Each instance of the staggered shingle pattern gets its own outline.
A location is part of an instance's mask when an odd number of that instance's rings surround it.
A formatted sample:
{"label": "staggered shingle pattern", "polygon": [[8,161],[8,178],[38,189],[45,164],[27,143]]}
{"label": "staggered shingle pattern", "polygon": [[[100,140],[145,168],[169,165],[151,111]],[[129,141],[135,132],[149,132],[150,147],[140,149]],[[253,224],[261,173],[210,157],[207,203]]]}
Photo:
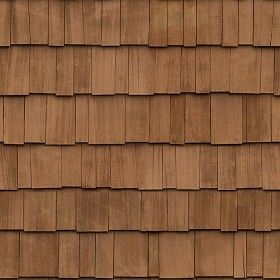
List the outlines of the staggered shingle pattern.
{"label": "staggered shingle pattern", "polygon": [[182,279],[245,279],[280,278],[280,23],[280,0],[0,0],[0,278],[43,279],[99,278]]}

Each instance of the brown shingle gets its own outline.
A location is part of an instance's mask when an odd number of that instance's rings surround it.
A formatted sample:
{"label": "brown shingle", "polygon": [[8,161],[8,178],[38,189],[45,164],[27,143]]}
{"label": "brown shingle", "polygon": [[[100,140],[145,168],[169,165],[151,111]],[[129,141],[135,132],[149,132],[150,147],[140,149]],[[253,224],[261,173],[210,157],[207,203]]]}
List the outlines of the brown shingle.
{"label": "brown shingle", "polygon": [[142,193],[141,226],[142,231],[161,231],[167,229],[167,218],[168,212],[167,199],[167,195],[166,191],[146,191]]}
{"label": "brown shingle", "polygon": [[208,190],[202,190],[198,191],[189,191],[189,225],[190,229],[220,229],[221,225],[221,215],[220,217],[221,209],[221,193],[216,191]]}
{"label": "brown shingle", "polygon": [[74,78],[74,93],[91,93],[91,72],[92,70],[91,47],[85,46],[81,47],[77,46],[74,49],[74,74],[73,72]]}
{"label": "brown shingle", "polygon": [[89,99],[89,143],[94,144],[121,144],[125,142],[125,96],[97,96]]}
{"label": "brown shingle", "polygon": [[80,95],[75,97],[75,102],[76,102],[75,106],[76,110],[75,122],[76,126],[76,142],[88,142],[88,134],[89,120],[88,122],[89,114],[89,97],[85,95]]}
{"label": "brown shingle", "polygon": [[272,216],[272,192],[256,191],[255,196],[255,230],[258,231],[269,231],[271,230]]}
{"label": "brown shingle", "polygon": [[263,273],[263,250],[264,246],[263,241],[263,233],[256,233],[252,231],[248,231],[247,234],[247,277],[262,277]]}
{"label": "brown shingle", "polygon": [[212,94],[211,97],[211,144],[242,144],[242,97],[237,95],[221,94]]}
{"label": "brown shingle", "polygon": [[234,191],[226,191],[221,193],[221,230],[224,231],[237,231],[237,193]]}
{"label": "brown shingle", "polygon": [[188,144],[190,145],[180,146],[176,146],[176,183],[177,189],[199,189],[199,145],[193,144]]}
{"label": "brown shingle", "polygon": [[[181,92],[186,92],[190,93],[196,91],[196,74],[194,70],[196,66],[196,48],[182,48],[181,65]],[[190,0],[188,0],[187,3],[190,3]]]}
{"label": "brown shingle", "polygon": [[96,151],[95,146],[91,145],[83,144],[82,147],[82,161],[81,165],[82,173],[82,187],[85,188],[96,188]]}
{"label": "brown shingle", "polygon": [[167,0],[161,1],[163,0],[151,0],[150,3],[150,15],[149,44],[151,46],[167,46],[167,16],[168,18],[167,5],[168,4]]}
{"label": "brown shingle", "polygon": [[183,43],[184,21],[183,23],[184,17],[184,1],[182,0],[168,0],[168,14],[167,27],[168,41],[168,45],[182,45]]}
{"label": "brown shingle", "polygon": [[102,12],[102,43],[101,41],[102,46],[116,46],[120,45],[120,32],[121,34],[120,25],[120,15],[121,17],[120,8],[120,0],[110,0],[108,1],[103,1]]}
{"label": "brown shingle", "polygon": [[225,46],[238,46],[238,38],[239,40],[238,34],[239,30],[238,26],[239,16],[239,1],[231,0],[223,0],[223,24],[222,45]]}
{"label": "brown shingle", "polygon": [[30,0],[29,3],[28,10],[29,8],[30,31],[30,40],[31,44],[48,44],[48,1],[46,0]]}
{"label": "brown shingle", "polygon": [[262,48],[262,52],[261,71],[261,85],[260,87],[261,93],[273,93],[274,65],[274,49],[272,48]]}
{"label": "brown shingle", "polygon": [[199,96],[195,95],[186,95],[186,102],[185,109],[186,109],[185,116],[185,143],[194,142],[200,142],[205,143],[210,142],[210,102],[210,95],[203,95]]}
{"label": "brown shingle", "polygon": [[46,144],[75,144],[75,101],[74,97],[64,98],[66,97],[58,97],[51,95],[47,97],[47,105],[46,128]]}
{"label": "brown shingle", "polygon": [[56,93],[56,49],[45,46],[33,46],[30,50],[30,93]]}
{"label": "brown shingle", "polygon": [[158,145],[143,144],[139,144],[135,146],[136,150],[136,173],[137,183],[138,189],[162,189],[162,146]]}
{"label": "brown shingle", "polygon": [[14,44],[30,44],[30,31],[29,10],[29,0],[14,0],[16,1],[12,1],[11,12],[11,43]]}
{"label": "brown shingle", "polygon": [[[211,51],[210,47],[205,46],[196,48],[196,63],[195,67],[196,83],[196,93],[209,93],[211,89]],[[217,1],[215,0],[212,2]],[[201,1],[197,2],[200,3]]]}
{"label": "brown shingle", "polygon": [[160,95],[162,96],[155,96],[150,99],[150,110],[149,114],[150,118],[150,137],[149,142],[152,143],[169,142],[170,136],[170,96],[164,95]]}
{"label": "brown shingle", "polygon": [[[149,94],[153,94],[155,90],[155,70],[156,52],[154,48],[148,48],[140,46],[134,46],[129,48],[129,94],[135,95],[140,94],[140,95]],[[136,2],[130,1],[130,3],[140,3],[144,1],[142,0]],[[126,3],[123,0],[122,3]]]}
{"label": "brown shingle", "polygon": [[56,206],[57,207],[56,228],[58,230],[76,230],[76,194],[76,190],[72,189],[62,189],[59,191],[57,191],[57,195]]}
{"label": "brown shingle", "polygon": [[56,231],[56,190],[31,190],[24,192],[24,231]]}
{"label": "brown shingle", "polygon": [[96,187],[110,187],[111,183],[110,176],[111,171],[110,170],[110,147],[108,146],[96,146],[96,159],[95,157],[96,163]]}
{"label": "brown shingle", "polygon": [[58,277],[58,237],[57,233],[28,233],[20,232],[20,253],[19,272],[20,276],[29,277]]}
{"label": "brown shingle", "polygon": [[189,227],[189,194],[187,191],[179,192],[181,191],[169,190],[167,192],[167,210],[168,208],[167,214],[168,230],[171,231],[187,231]]}
{"label": "brown shingle", "polygon": [[266,278],[271,278],[278,277],[280,272],[279,267],[280,250],[279,233],[277,232],[273,232],[269,233],[265,233],[264,236],[264,245],[263,273],[263,277]]}
{"label": "brown shingle", "polygon": [[31,170],[32,188],[56,188],[61,187],[61,147],[57,146],[32,145],[31,148]]}
{"label": "brown shingle", "polygon": [[197,1],[195,0],[184,0],[184,46],[194,46],[196,45],[197,19]]}
{"label": "brown shingle", "polygon": [[222,10],[223,4],[222,0],[206,1],[208,0],[198,0],[197,3],[197,45],[208,44],[221,44],[222,36]]}
{"label": "brown shingle", "polygon": [[239,44],[244,45],[253,43],[253,33],[254,29],[253,25],[254,19],[254,0],[246,0],[242,1],[239,1]]}
{"label": "brown shingle", "polygon": [[18,268],[19,266],[20,259],[19,258],[20,253],[19,244],[19,234],[18,232],[6,231],[1,231],[0,234],[0,259],[1,263],[0,272],[0,277],[3,278],[18,278],[19,272]]}
{"label": "brown shingle", "polygon": [[115,239],[114,240],[114,235],[111,231],[110,233],[104,234],[100,233],[96,233],[96,266],[95,277],[98,278],[112,278],[113,276],[114,263],[113,256],[114,249],[115,249],[114,245]]}
{"label": "brown shingle", "polygon": [[0,19],[1,17],[0,26],[0,45],[3,46],[8,46],[10,45],[11,35],[11,3],[12,5],[11,1],[7,0],[5,0],[0,2]]}
{"label": "brown shingle", "polygon": [[240,190],[238,193],[238,203],[237,201],[238,207],[238,229],[244,230],[245,229],[249,230],[250,229],[254,229],[255,225],[255,191],[251,190]]}
{"label": "brown shingle", "polygon": [[61,167],[62,175],[62,186],[73,187],[77,186],[81,186],[81,181],[82,181],[81,177],[82,173],[81,162],[81,145],[77,144],[74,146],[62,146],[62,169]]}
{"label": "brown shingle", "polygon": [[5,97],[4,100],[4,143],[7,144],[23,144],[24,142],[24,97]]}
{"label": "brown shingle", "polygon": [[[246,95],[246,124],[247,142],[271,142],[271,120],[272,116],[271,107],[271,95],[262,95],[256,96]],[[243,101],[244,103],[244,98]]]}
{"label": "brown shingle", "polygon": [[239,47],[231,49],[231,57],[230,88],[230,93],[259,93],[260,91],[261,53],[261,48],[245,47]]}
{"label": "brown shingle", "polygon": [[17,147],[15,146],[8,146],[0,145],[0,159],[1,157],[0,164],[0,189],[5,190],[13,190],[17,189]]}
{"label": "brown shingle", "polygon": [[90,1],[92,0],[83,0],[83,24],[85,40],[85,44],[91,45],[96,45],[101,44],[101,22],[102,4],[103,0]]}
{"label": "brown shingle", "polygon": [[270,45],[271,43],[272,26],[273,20],[273,1],[255,0],[254,1],[254,44],[255,46],[259,46]]}
{"label": "brown shingle", "polygon": [[247,277],[246,276],[247,266],[247,239],[246,232],[244,231],[239,231],[234,234],[234,277],[243,278]]}
{"label": "brown shingle", "polygon": [[133,277],[148,277],[148,235],[143,233],[137,232],[115,232],[114,251],[114,276]]}
{"label": "brown shingle", "polygon": [[194,267],[194,233],[161,233],[159,236],[159,274],[160,278],[191,278],[195,276]]}
{"label": "brown shingle", "polygon": [[233,249],[234,242],[232,233],[224,233],[208,231],[201,231],[196,233],[195,242],[195,272],[196,276],[229,276],[233,277],[233,255],[234,247]]}
{"label": "brown shingle", "polygon": [[199,164],[200,188],[217,188],[218,186],[218,149],[216,146],[204,144],[201,144],[200,147]]}
{"label": "brown shingle", "polygon": [[[102,95],[113,94],[115,93],[116,59],[116,48],[112,47],[108,48],[100,47],[93,47],[92,50],[92,93],[95,95]],[[103,2],[107,4],[107,1]]]}
{"label": "brown shingle", "polygon": [[66,0],[65,3],[65,44],[84,44],[85,40],[84,33],[83,12],[83,2],[81,1]]}
{"label": "brown shingle", "polygon": [[149,276],[156,277],[154,276],[159,276],[159,234],[157,233],[149,233],[149,241],[148,239],[149,245],[149,267],[148,265]]}
{"label": "brown shingle", "polygon": [[234,146],[218,146],[218,189],[221,190],[234,190],[236,187],[237,178],[236,159],[236,150]]}
{"label": "brown shingle", "polygon": [[73,74],[74,68],[74,50],[71,46],[67,46],[65,47],[56,49],[56,63],[57,61],[56,70],[56,94],[59,95],[73,95],[74,89],[74,78]]}
{"label": "brown shingle", "polygon": [[49,16],[48,20],[49,40],[49,45],[52,46],[63,46],[64,44],[64,27],[65,22],[64,15],[65,2],[64,1],[56,0],[49,0]]}
{"label": "brown shingle", "polygon": [[0,53],[0,74],[1,72],[0,81],[0,93],[3,95],[27,95],[29,92],[29,46],[15,46],[17,47],[1,48]]}
{"label": "brown shingle", "polygon": [[78,278],[79,276],[79,235],[74,232],[59,232],[59,261],[58,259],[59,267],[58,276],[61,278]]}
{"label": "brown shingle", "polygon": [[130,49],[126,46],[122,47],[116,48],[116,66],[115,89],[115,93],[128,93],[128,89],[129,83],[128,79],[129,73],[129,63],[128,59],[129,53],[128,49]]}
{"label": "brown shingle", "polygon": [[109,216],[108,197],[108,190],[96,190],[92,191],[88,190],[77,191],[77,210],[76,214],[77,222],[77,230],[80,232],[103,231],[107,231],[108,229]]}
{"label": "brown shingle", "polygon": [[139,45],[148,43],[149,25],[149,1],[143,0],[136,1],[126,0],[121,0],[121,43],[124,44],[139,44]]}
{"label": "brown shingle", "polygon": [[94,233],[82,233],[78,236],[80,236],[80,242],[79,261],[80,259],[79,273],[80,277],[91,277],[95,276],[96,260],[96,234]]}
{"label": "brown shingle", "polygon": [[278,1],[274,1],[273,4],[273,16],[272,29],[271,46],[279,46],[280,44],[280,39],[279,26],[280,22],[279,21],[280,9],[280,5]]}
{"label": "brown shingle", "polygon": [[24,99],[24,111],[25,109],[24,116],[24,141],[34,143],[44,143],[46,140],[46,127],[47,105],[47,95],[31,95]]}
{"label": "brown shingle", "polygon": [[[125,119],[126,123],[125,125],[126,133],[125,131],[126,138],[126,142],[149,142],[149,131],[150,109],[150,98],[141,96],[136,96],[132,98],[126,97],[125,102],[125,115],[126,113]],[[156,96],[152,98],[157,98]]]}
{"label": "brown shingle", "polygon": [[263,183],[263,189],[279,189],[280,187],[279,181],[280,175],[278,168],[277,169],[279,159],[280,147],[279,145],[275,143],[276,144],[269,143],[271,144],[262,144],[262,171],[263,177],[262,175]]}
{"label": "brown shingle", "polygon": [[[211,47],[211,92],[228,92],[229,90],[229,86],[230,66],[230,49],[228,48],[215,47]],[[230,1],[232,0],[227,0]]]}
{"label": "brown shingle", "polygon": [[0,229],[17,230],[23,229],[23,192],[21,191],[12,192],[10,191],[1,191],[0,194]]}
{"label": "brown shingle", "polygon": [[18,147],[17,164],[17,180],[18,188],[31,188],[31,149],[30,145],[24,144],[26,145],[20,146]]}

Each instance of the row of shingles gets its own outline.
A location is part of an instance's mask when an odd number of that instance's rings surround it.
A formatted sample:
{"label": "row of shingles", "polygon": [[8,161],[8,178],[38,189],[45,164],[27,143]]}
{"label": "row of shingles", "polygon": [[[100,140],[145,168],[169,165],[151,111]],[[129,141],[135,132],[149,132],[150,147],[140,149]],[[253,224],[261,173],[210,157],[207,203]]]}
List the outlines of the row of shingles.
{"label": "row of shingles", "polygon": [[215,0],[211,1],[203,0],[171,0],[143,0],[139,1],[127,0],[95,1],[81,0],[77,1],[43,0],[15,0],[13,1],[1,1],[1,14],[3,18],[0,41],[1,45],[20,44],[45,44],[54,45],[77,44],[113,46],[124,44],[129,44],[157,46],[178,45],[192,46],[199,45],[213,45],[236,46],[240,44],[253,44],[257,46],[278,46],[280,42],[279,23],[280,5],[278,0],[248,0],[244,1],[230,0]]}
{"label": "row of shingles", "polygon": [[160,190],[164,188],[195,190],[206,188],[224,190],[230,190],[252,188],[262,188],[266,190],[280,190],[279,181],[280,173],[277,167],[279,162],[280,146],[276,142],[267,144],[251,144],[220,146],[201,144],[189,144],[182,146],[178,146],[155,144],[97,145],[80,144],[69,146],[26,145],[22,146],[1,145],[1,161],[0,186],[2,190],[11,190],[21,188],[53,188],[70,187],[127,189],[132,188],[143,190]]}
{"label": "row of shingles", "polygon": [[[102,278],[123,277],[152,277],[169,278],[218,277],[233,277],[240,278],[253,277],[276,278],[280,276],[279,265],[280,251],[279,232],[267,233],[244,232],[230,233],[223,233],[215,231],[200,231],[185,233],[174,232],[166,233],[147,233],[133,232],[87,233],[62,232],[56,233],[41,233],[9,232],[1,231],[1,241],[0,256],[2,265],[0,270],[0,274],[3,278],[20,276],[27,277],[54,277],[67,278],[90,277]],[[2,249],[7,247],[11,249],[8,252]]]}
{"label": "row of shingles", "polygon": [[218,229],[222,231],[252,230],[259,231],[280,230],[280,217],[278,209],[280,204],[280,193],[258,190],[243,190],[222,192],[214,190],[186,191],[172,190],[152,191],[126,190],[109,190],[104,189],[94,190],[80,190],[69,188],[60,190],[38,190],[0,191],[0,204],[0,230],[44,231],[71,230],[82,232],[105,232],[111,230],[164,231],[183,231],[207,229]]}
{"label": "row of shingles", "polygon": [[76,143],[103,144],[120,144],[137,142],[148,143],[169,143],[173,144],[196,143],[227,144],[239,144],[249,142],[278,142],[280,138],[280,115],[279,107],[280,99],[269,94],[263,95],[236,95],[218,93],[220,94],[202,95],[187,94],[183,95],[131,96],[120,95],[116,96],[91,96],[81,95],[67,98],[50,95],[32,95],[25,97],[0,97],[0,140],[6,144],[41,143],[60,145],[72,145]]}
{"label": "row of shingles", "polygon": [[0,53],[0,64],[1,68],[0,95],[27,95],[31,93],[48,93],[66,96],[81,93],[91,93],[95,95],[129,94],[134,95],[164,94],[195,93],[225,92],[238,93],[270,93],[279,94],[280,84],[279,80],[280,70],[280,53],[278,48],[262,48],[246,46],[235,48],[229,48],[204,46],[193,48],[170,47],[166,48],[151,48],[144,46],[134,46],[108,47],[70,46],[59,48],[43,46],[15,46],[7,48],[1,48]]}

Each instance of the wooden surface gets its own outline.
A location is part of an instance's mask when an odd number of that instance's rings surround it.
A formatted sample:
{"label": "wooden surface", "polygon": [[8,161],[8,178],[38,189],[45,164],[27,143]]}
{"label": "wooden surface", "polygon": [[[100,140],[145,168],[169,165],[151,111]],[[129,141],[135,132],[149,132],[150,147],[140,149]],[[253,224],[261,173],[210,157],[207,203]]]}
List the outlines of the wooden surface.
{"label": "wooden surface", "polygon": [[280,279],[280,58],[280,0],[0,0],[0,279],[135,279],[251,279]]}

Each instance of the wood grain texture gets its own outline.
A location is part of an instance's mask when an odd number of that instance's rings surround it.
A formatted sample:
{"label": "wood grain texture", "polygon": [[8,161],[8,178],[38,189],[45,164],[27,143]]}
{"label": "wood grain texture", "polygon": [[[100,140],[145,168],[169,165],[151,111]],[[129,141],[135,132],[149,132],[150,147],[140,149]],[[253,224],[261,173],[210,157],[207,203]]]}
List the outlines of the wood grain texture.
{"label": "wood grain texture", "polygon": [[31,44],[48,44],[48,1],[46,0],[32,0],[30,1],[29,2],[29,9],[30,31],[30,38]]}
{"label": "wood grain texture", "polygon": [[124,44],[139,44],[139,45],[148,43],[149,25],[149,2],[144,0],[135,1],[123,0],[121,2],[121,43]]}
{"label": "wood grain texture", "polygon": [[75,278],[79,276],[79,235],[78,235],[74,232],[60,232],[59,235],[59,269],[58,273],[59,277],[60,277]]}
{"label": "wood grain texture", "polygon": [[58,97],[51,95],[47,97],[47,104],[46,127],[46,144],[74,144],[75,142],[75,101],[74,97],[70,98]]}
{"label": "wood grain texture", "polygon": [[5,97],[4,100],[4,143],[7,144],[23,144],[24,142],[24,98],[22,97]]}
{"label": "wood grain texture", "polygon": [[49,0],[49,16],[48,20],[49,36],[48,41],[49,39],[49,45],[52,46],[63,46],[64,44],[64,38],[65,20],[64,15],[65,17],[64,11],[65,5],[65,1],[55,0]]}
{"label": "wood grain texture", "polygon": [[117,96],[111,97],[103,96],[105,97],[99,96],[100,97],[90,98],[89,101],[89,142],[92,144],[120,144],[124,143],[125,139],[125,100],[124,96]]}
{"label": "wood grain texture", "polygon": [[0,234],[0,257],[1,263],[0,276],[3,278],[11,278],[18,277],[19,273],[18,269],[19,263],[19,256],[20,252],[19,243],[19,233],[15,231],[2,231]]}
{"label": "wood grain texture", "polygon": [[0,26],[0,45],[3,46],[10,46],[11,40],[11,2],[7,0],[8,1],[1,1],[0,6],[0,13],[1,17]]}
{"label": "wood grain texture", "polygon": [[114,274],[115,276],[138,277],[148,277],[148,235],[138,232],[116,232],[115,235],[114,266]]}
{"label": "wood grain texture", "polygon": [[160,277],[164,278],[175,277],[185,277],[190,278],[194,276],[194,237],[193,233],[175,233],[167,232],[161,234],[159,238],[159,250],[160,254],[159,263],[159,273]]}
{"label": "wood grain texture", "polygon": [[58,237],[57,233],[43,233],[39,234],[35,233],[26,233],[20,232],[20,259],[22,260],[19,265],[19,271],[20,275],[27,277],[31,275],[35,277],[40,277],[45,276],[54,277],[58,275]]}
{"label": "wood grain texture", "polygon": [[195,246],[195,271],[197,276],[233,276],[233,233],[226,233],[201,231],[196,233]]}
{"label": "wood grain texture", "polygon": [[235,95],[219,94],[211,95],[211,144],[225,144],[234,143],[238,144],[242,143],[242,100],[241,96]]}
{"label": "wood grain texture", "polygon": [[1,229],[16,230],[23,229],[23,192],[19,191],[15,192],[7,191],[1,191],[0,196],[0,227]]}
{"label": "wood grain texture", "polygon": [[168,32],[167,28],[168,22],[168,11],[167,9],[168,5],[168,1],[166,0],[163,1],[159,0],[154,0],[150,1],[150,19],[149,40],[149,45],[154,46],[167,46],[167,42]]}
{"label": "wood grain texture", "polygon": [[77,230],[80,231],[90,232],[93,231],[108,231],[108,190],[97,190],[95,191],[79,191],[77,194]]}
{"label": "wood grain texture", "polygon": [[33,191],[32,190],[24,192],[24,231],[56,231],[56,190],[51,190]]}
{"label": "wood grain texture", "polygon": [[36,146],[31,146],[31,172],[32,188],[56,188],[61,187],[61,147],[55,146],[49,147],[42,145]]}

